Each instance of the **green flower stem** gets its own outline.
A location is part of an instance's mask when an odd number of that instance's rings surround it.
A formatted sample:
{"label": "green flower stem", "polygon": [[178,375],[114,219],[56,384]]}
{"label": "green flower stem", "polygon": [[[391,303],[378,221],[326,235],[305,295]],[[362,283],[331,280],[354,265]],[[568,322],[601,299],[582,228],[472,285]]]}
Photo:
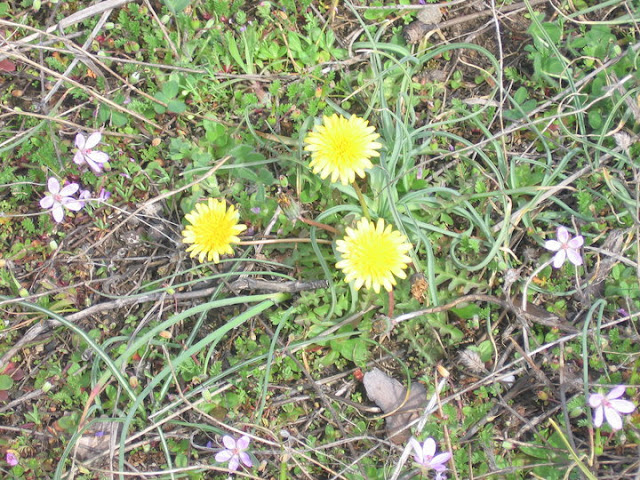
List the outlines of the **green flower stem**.
{"label": "green flower stem", "polygon": [[368,219],[369,220],[371,220],[370,214],[363,195],[361,190],[356,182],[355,181],[352,185],[358,197],[360,203],[362,207],[364,217]]}
{"label": "green flower stem", "polygon": [[552,426],[556,431],[560,437],[562,441],[568,450],[575,463],[585,476],[589,480],[598,480],[592,473],[589,469],[582,461],[578,456],[569,443],[566,438],[559,426],[555,423],[553,419],[549,419],[549,421]]}
{"label": "green flower stem", "polygon": [[593,451],[592,456],[594,452],[596,456],[597,455],[601,455],[605,452],[602,445],[601,434],[600,428],[595,428],[595,435]]}

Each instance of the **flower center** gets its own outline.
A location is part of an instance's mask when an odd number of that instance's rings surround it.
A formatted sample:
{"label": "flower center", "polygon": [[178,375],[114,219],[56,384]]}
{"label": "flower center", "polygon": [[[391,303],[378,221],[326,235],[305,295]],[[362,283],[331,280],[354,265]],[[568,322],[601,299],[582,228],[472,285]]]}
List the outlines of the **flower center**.
{"label": "flower center", "polygon": [[197,242],[214,248],[228,243],[231,230],[232,224],[227,217],[216,212],[209,212],[203,219],[202,224],[197,226],[194,228],[197,238]]}
{"label": "flower center", "polygon": [[331,146],[332,152],[335,156],[335,163],[337,166],[350,165],[354,160],[355,153],[357,152],[357,146],[347,132],[339,132],[334,138]]}
{"label": "flower center", "polygon": [[376,276],[383,272],[386,272],[389,268],[389,264],[393,259],[393,249],[389,242],[377,235],[367,236],[361,239],[356,246],[355,259],[362,267],[368,275]]}

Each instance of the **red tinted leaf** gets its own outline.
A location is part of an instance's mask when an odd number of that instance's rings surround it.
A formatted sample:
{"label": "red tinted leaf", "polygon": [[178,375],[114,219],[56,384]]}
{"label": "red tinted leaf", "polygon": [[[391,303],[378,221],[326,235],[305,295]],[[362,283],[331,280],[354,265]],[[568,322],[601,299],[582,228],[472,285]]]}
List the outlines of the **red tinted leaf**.
{"label": "red tinted leaf", "polygon": [[0,60],[0,71],[12,72],[16,70],[16,66],[15,63],[7,59],[2,59],[4,60]]}

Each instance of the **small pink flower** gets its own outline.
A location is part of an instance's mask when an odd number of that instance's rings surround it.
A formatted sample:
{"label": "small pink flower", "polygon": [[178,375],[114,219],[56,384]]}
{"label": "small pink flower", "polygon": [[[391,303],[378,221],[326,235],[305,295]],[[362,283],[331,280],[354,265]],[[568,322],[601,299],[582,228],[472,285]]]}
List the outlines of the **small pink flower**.
{"label": "small pink flower", "polygon": [[583,265],[583,261],[580,250],[584,242],[583,236],[577,235],[576,237],[570,238],[568,230],[565,227],[561,226],[557,228],[557,240],[547,240],[544,245],[546,249],[556,253],[553,259],[553,268],[560,268],[568,257],[570,262],[577,266]]}
{"label": "small pink flower", "polygon": [[64,218],[64,209],[75,211],[83,209],[84,203],[72,196],[80,189],[78,183],[70,183],[61,189],[60,184],[56,178],[52,177],[48,179],[48,187],[49,193],[44,196],[40,201],[40,206],[44,209],[50,209],[54,220],[59,224]]}
{"label": "small pink flower", "polygon": [[436,455],[436,444],[433,438],[428,437],[422,445],[414,438],[412,437],[409,442],[414,451],[414,460],[423,467],[429,468],[437,472],[442,473],[447,470],[446,464],[453,455],[449,452],[440,453]]}
{"label": "small pink flower", "polygon": [[245,435],[239,438],[237,441],[232,437],[228,435],[224,435],[222,441],[226,449],[216,454],[215,459],[219,463],[228,462],[228,469],[232,471],[237,470],[241,462],[247,467],[252,467],[252,462],[250,457],[245,451],[248,447],[251,439]]}
{"label": "small pink flower", "polygon": [[16,455],[16,452],[12,450],[8,450],[6,454],[6,461],[9,466],[13,467],[19,464],[18,459]]}
{"label": "small pink flower", "polygon": [[103,166],[104,163],[108,162],[109,157],[106,153],[94,150],[93,150],[100,142],[102,136],[100,132],[94,132],[87,138],[81,133],[76,134],[75,144],[78,149],[73,158],[73,160],[77,165],[87,164],[94,173],[98,174],[102,172]]}
{"label": "small pink flower", "polygon": [[590,394],[588,401],[589,405],[594,409],[594,417],[593,422],[595,427],[598,428],[602,425],[604,418],[608,422],[614,431],[622,429],[622,418],[620,414],[628,414],[634,411],[636,407],[631,401],[619,399],[625,392],[625,386],[621,385],[615,387],[605,396],[599,393]]}

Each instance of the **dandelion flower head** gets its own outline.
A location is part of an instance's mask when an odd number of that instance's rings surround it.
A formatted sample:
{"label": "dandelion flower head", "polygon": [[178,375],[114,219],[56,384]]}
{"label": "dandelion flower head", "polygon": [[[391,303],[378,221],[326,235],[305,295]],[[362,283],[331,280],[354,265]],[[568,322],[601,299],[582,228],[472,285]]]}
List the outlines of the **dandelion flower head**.
{"label": "dandelion flower head", "polygon": [[245,225],[239,223],[239,214],[233,205],[228,207],[224,200],[209,199],[206,203],[196,204],[195,209],[184,217],[190,224],[182,231],[183,243],[191,244],[187,249],[192,258],[198,257],[200,262],[209,261],[219,262],[222,254],[233,254],[232,244],[240,241],[238,235],[246,229]]}
{"label": "dandelion flower head", "polygon": [[391,225],[385,226],[384,220],[380,219],[375,223],[363,217],[356,225],[355,229],[347,228],[345,238],[336,242],[336,248],[341,254],[342,258],[335,266],[344,272],[346,282],[355,281],[354,285],[357,290],[364,286],[379,293],[381,286],[390,292],[396,283],[395,277],[403,279],[407,277],[404,271],[411,260],[406,254],[412,247],[407,238],[399,232],[394,230]]}
{"label": "dandelion flower head", "polygon": [[375,141],[379,136],[373,126],[369,126],[368,121],[354,115],[348,118],[334,114],[328,117],[323,116],[323,124],[316,127],[305,139],[306,146],[305,151],[311,152],[312,161],[310,163],[313,172],[320,175],[323,180],[331,175],[331,182],[340,181],[344,186],[354,182],[356,173],[361,178],[365,177],[364,169],[373,168],[370,158],[379,156],[378,150],[383,146]]}

